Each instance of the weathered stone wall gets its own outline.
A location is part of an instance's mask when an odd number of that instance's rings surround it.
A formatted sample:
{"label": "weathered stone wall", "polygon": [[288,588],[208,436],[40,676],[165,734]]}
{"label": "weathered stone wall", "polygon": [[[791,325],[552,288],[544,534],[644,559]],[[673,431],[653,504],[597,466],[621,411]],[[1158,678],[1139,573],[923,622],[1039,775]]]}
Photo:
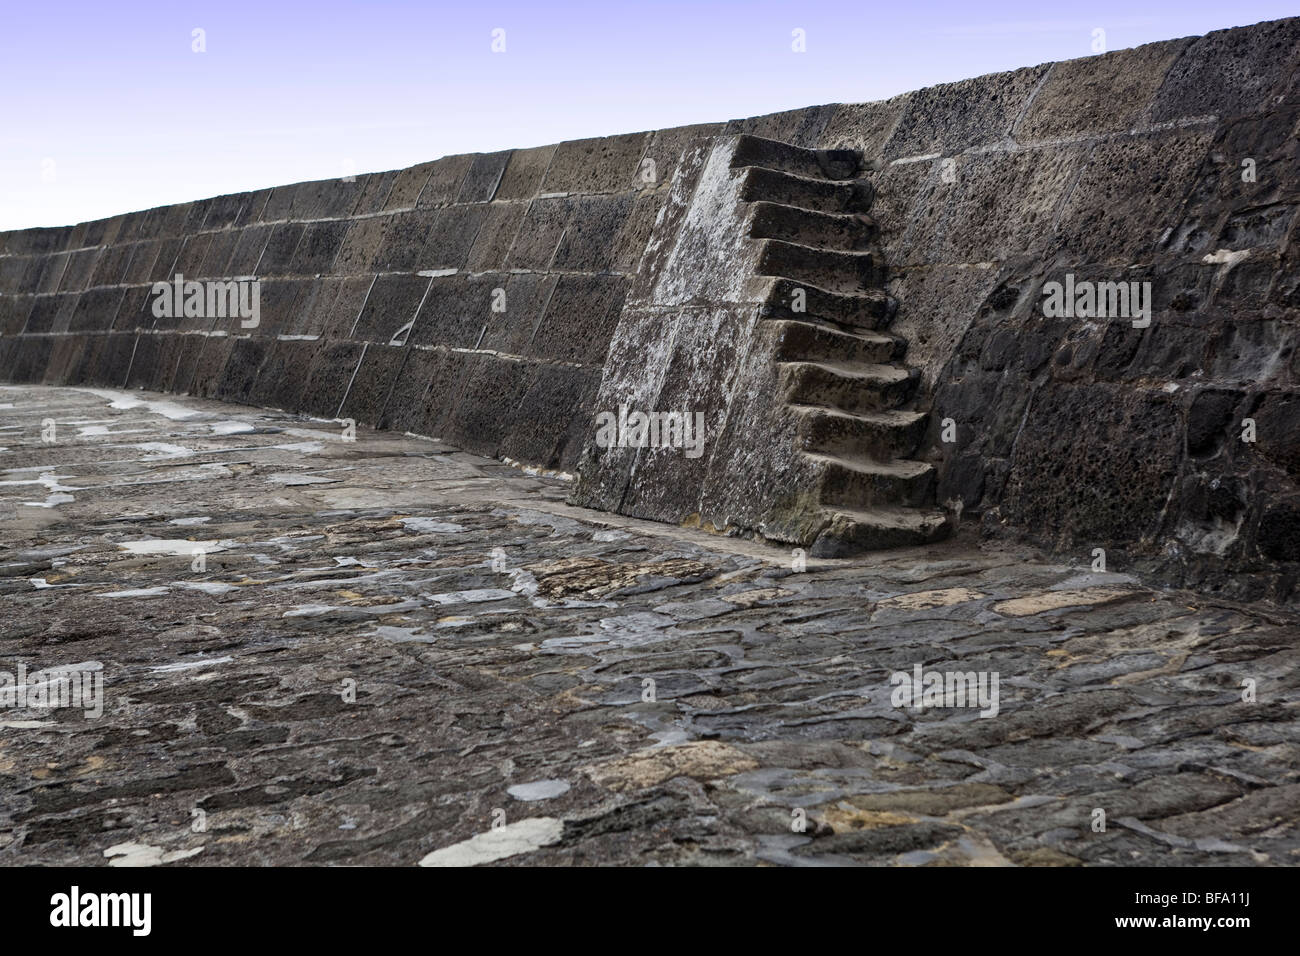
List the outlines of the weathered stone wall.
{"label": "weathered stone wall", "polygon": [[[910,363],[922,369],[922,402],[933,407],[929,457],[940,470],[938,498],[984,514],[985,527],[1016,529],[1087,559],[1092,547],[1106,546],[1111,568],[1126,566],[1125,551],[1162,560],[1173,577],[1250,596],[1291,596],[1300,566],[1300,362],[1295,348],[1300,312],[1295,234],[1300,195],[1300,20],[1290,19],[934,87],[876,103],[820,106],[741,121],[488,155],[452,157],[402,171],[201,201],[71,227],[0,234],[0,370],[10,380],[99,383],[169,389],[300,410],[448,438],[472,450],[571,469],[592,437],[591,418],[606,352],[682,150],[702,137],[746,132],[807,147],[860,148],[876,166],[876,217]],[[155,322],[145,306],[150,283],[180,272],[191,277],[256,274],[264,278],[263,326],[250,334]],[[1122,320],[1044,318],[1042,286],[1069,273],[1084,281],[1151,281],[1155,307],[1148,328]],[[767,440],[723,419],[701,470]],[[712,408],[719,378],[690,375],[671,390],[673,408]],[[703,363],[666,352],[614,358],[712,370],[726,348]],[[731,375],[766,376],[738,353]],[[496,287],[507,290],[507,312],[489,310]],[[957,425],[956,443],[938,441],[945,417]],[[1255,420],[1257,442],[1239,441],[1245,417]],[[637,177],[645,158],[656,161],[653,184]],[[663,468],[661,499],[673,491],[674,471]],[[413,319],[406,345],[387,344]]]}
{"label": "weathered stone wall", "polygon": [[[474,451],[549,467],[572,468],[581,449],[609,339],[688,129],[608,137],[498,153],[453,156],[399,171],[286,186],[143,211],[74,226],[0,233],[0,377],[13,381],[148,388],[276,407],[445,438]],[[155,318],[150,287],[179,273],[187,280],[256,275],[261,281],[261,324],[245,330],[236,318]]]}
{"label": "weathered stone wall", "polygon": [[[1300,19],[1290,19],[935,87],[881,103],[840,107],[803,141],[817,146],[857,146],[881,163],[876,211],[901,308],[894,329],[909,339],[908,361],[921,366],[933,399],[932,431],[947,416],[957,423],[957,443],[933,442],[941,476],[938,497],[983,510],[991,528],[1006,524],[1088,559],[1092,547],[1108,547],[1111,568],[1125,564],[1117,549],[1158,556],[1178,579],[1254,596],[1291,594],[1300,568],[1300,251],[1295,233],[1300,197]],[[1149,328],[1123,320],[1044,318],[1042,286],[1069,273],[1079,280],[1150,281],[1154,304]],[[1240,441],[1245,418],[1255,419],[1258,442]]]}

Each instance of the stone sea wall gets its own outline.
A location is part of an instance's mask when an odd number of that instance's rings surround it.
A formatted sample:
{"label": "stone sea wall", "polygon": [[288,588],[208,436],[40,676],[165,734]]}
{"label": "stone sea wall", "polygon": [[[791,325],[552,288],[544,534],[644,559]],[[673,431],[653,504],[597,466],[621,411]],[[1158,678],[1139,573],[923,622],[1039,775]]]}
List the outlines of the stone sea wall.
{"label": "stone sea wall", "polygon": [[[1086,561],[1101,546],[1113,570],[1136,558],[1159,562],[1169,578],[1246,597],[1292,597],[1300,569],[1300,257],[1300,19],[1288,19],[943,85],[874,103],[819,106],[745,120],[439,160],[409,169],[219,197],[67,227],[0,233],[0,378],[12,381],[145,387],[247,402],[444,438],[477,452],[573,471],[590,445],[607,355],[646,250],[671,242],[672,217],[660,221],[682,153],[700,154],[711,138],[746,133],[809,148],[862,150],[876,191],[872,212],[909,364],[921,370],[917,403],[932,413],[922,455],[937,471],[935,501],[981,520],[986,531],[1023,533]],[[731,341],[693,359],[667,350],[616,355],[616,361],[695,370],[669,385],[675,408],[709,410],[712,428],[703,458],[680,461],[695,474],[761,448],[770,437],[736,425],[754,388],[771,388],[772,372]],[[262,281],[261,324],[252,330],[232,320],[155,318],[150,308],[150,284],[179,274],[191,279],[254,275]],[[1045,316],[1044,292],[1049,283],[1127,282],[1151,293],[1148,324],[1120,316]],[[677,480],[659,455],[652,479],[626,468],[629,495],[609,488],[613,501],[651,501],[666,520],[700,520],[700,500],[672,501]],[[761,534],[749,519],[729,521],[727,497],[715,495],[710,526]]]}
{"label": "stone sea wall", "polygon": [[[572,468],[581,449],[610,336],[680,149],[680,131],[615,136],[497,153],[453,156],[399,171],[293,185],[163,207],[73,226],[0,233],[0,377],[13,381],[145,388],[255,404],[445,438],[470,450],[553,468]],[[156,317],[152,284],[178,275],[189,281],[255,276],[260,282],[260,318],[252,329],[235,317]]]}

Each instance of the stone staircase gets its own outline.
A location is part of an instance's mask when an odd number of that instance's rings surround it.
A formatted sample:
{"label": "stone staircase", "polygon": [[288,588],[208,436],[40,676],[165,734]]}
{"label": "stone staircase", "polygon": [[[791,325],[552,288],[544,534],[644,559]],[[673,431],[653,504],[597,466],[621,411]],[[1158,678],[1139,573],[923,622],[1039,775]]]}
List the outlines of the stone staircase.
{"label": "stone staircase", "polygon": [[777,360],[787,410],[796,417],[799,451],[815,478],[816,523],[820,528],[810,550],[816,556],[838,556],[867,550],[923,544],[945,538],[953,528],[949,515],[934,506],[935,471],[931,465],[914,457],[928,429],[928,413],[913,407],[920,372],[903,364],[907,342],[887,332],[898,304],[883,291],[884,273],[875,244],[878,229],[868,213],[874,197],[874,186],[863,177],[862,155],[854,150],[810,150],[752,136],[742,136],[730,164],[744,171],[741,198],[749,207],[747,235],[761,244],[754,276],[763,319],[779,325]]}

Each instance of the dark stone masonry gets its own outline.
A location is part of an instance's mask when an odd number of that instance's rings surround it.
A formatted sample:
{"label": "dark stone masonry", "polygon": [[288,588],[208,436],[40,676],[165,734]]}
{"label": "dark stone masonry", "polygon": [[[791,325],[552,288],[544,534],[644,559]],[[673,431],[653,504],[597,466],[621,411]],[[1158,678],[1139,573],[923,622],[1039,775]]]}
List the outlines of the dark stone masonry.
{"label": "dark stone masonry", "polygon": [[[104,711],[0,708],[0,863],[490,863],[1295,864],[1300,851],[1295,604],[1300,593],[1300,17],[945,84],[874,103],[824,105],[753,118],[443,159],[399,170],[198,200],[65,227],[0,232],[0,671],[81,664],[104,679]],[[1000,675],[994,711],[900,703],[902,674]]]}

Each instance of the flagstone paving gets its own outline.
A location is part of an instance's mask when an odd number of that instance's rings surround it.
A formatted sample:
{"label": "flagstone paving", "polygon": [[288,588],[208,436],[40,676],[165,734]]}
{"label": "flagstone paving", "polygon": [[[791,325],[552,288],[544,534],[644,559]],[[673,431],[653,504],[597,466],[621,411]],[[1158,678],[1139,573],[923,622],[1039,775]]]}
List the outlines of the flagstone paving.
{"label": "flagstone paving", "polygon": [[[70,708],[0,707],[0,864],[656,864],[1293,865],[1300,862],[1300,625],[1294,612],[1154,588],[1117,568],[1106,574],[1025,548],[987,545],[967,529],[946,543],[847,561],[817,561],[741,541],[564,506],[570,482],[462,453],[437,441],[362,430],[349,442],[337,422],[138,392],[5,386],[0,402],[0,671],[98,663],[104,686],[101,717]],[[917,670],[998,678],[995,715],[971,706],[895,706]]]}

